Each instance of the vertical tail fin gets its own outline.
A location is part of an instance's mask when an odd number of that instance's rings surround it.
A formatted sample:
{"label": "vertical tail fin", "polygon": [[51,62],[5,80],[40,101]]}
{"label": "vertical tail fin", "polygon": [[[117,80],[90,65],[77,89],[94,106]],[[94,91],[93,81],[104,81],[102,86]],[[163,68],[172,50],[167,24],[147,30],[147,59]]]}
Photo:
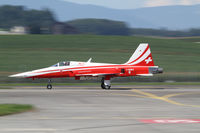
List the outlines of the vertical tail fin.
{"label": "vertical tail fin", "polygon": [[145,43],[141,43],[143,44],[140,44],[134,53],[128,61],[129,62],[124,63],[128,65],[141,66],[154,66],[154,64],[152,56],[149,45]]}

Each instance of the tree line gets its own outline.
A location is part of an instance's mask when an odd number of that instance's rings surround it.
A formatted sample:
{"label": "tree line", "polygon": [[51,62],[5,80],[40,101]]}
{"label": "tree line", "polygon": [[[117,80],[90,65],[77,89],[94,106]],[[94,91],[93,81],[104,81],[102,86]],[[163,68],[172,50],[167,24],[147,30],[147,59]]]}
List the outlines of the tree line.
{"label": "tree line", "polygon": [[7,30],[12,27],[15,26],[24,26],[29,28],[30,33],[41,33],[41,29],[46,29],[47,31],[45,32],[51,32],[49,31],[48,31],[54,22],[56,21],[54,16],[53,16],[52,12],[47,9],[41,10],[29,10],[25,8],[22,6],[11,6],[7,5],[5,6],[1,6],[0,9],[0,28],[3,29]]}
{"label": "tree line", "polygon": [[80,32],[81,33],[91,34],[104,35],[130,35],[130,30],[126,24],[126,23],[120,21],[116,21],[104,19],[79,19],[75,20],[66,22],[68,24],[77,28]]}

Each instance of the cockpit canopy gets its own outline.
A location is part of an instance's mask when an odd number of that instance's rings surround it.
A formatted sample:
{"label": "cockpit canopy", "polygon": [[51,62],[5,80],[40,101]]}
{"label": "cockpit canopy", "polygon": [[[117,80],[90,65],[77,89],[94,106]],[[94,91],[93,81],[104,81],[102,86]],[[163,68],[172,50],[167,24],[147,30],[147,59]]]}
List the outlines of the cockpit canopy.
{"label": "cockpit canopy", "polygon": [[66,66],[70,66],[70,61],[62,61],[64,62],[60,62],[50,67],[57,67]]}

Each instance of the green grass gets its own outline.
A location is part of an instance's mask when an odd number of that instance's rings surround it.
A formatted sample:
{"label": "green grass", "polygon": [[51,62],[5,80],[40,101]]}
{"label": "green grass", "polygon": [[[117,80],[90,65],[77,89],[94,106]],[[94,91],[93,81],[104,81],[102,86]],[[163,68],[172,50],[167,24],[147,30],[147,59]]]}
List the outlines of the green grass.
{"label": "green grass", "polygon": [[41,68],[50,66],[60,61],[68,60],[85,61],[92,57],[94,62],[123,63],[127,61],[140,43],[144,43],[148,42],[150,45],[154,60],[155,64],[163,67],[165,72],[168,73],[180,72],[185,73],[191,72],[192,73],[200,72],[200,44],[190,41],[183,39],[170,39],[158,38],[144,37],[122,36],[107,36],[85,35],[5,35],[0,37],[0,61],[1,59],[0,68],[0,80],[3,81],[9,75],[14,73],[27,71]]}
{"label": "green grass", "polygon": [[0,61],[1,59],[0,71],[18,72],[45,67],[52,65],[59,61],[68,60],[76,60],[85,61],[92,57],[94,62],[101,62],[122,63],[126,62],[140,43],[144,42],[148,42],[150,44],[154,59],[156,64],[161,66],[165,68],[165,71],[173,71],[186,72],[190,71],[195,72],[197,71],[200,72],[200,45],[182,40],[170,39],[160,39],[143,37],[109,36],[82,35],[22,35],[20,36],[0,36]]}
{"label": "green grass", "polygon": [[186,41],[191,42],[200,42],[200,37],[186,37],[184,38],[180,38],[178,39]]}
{"label": "green grass", "polygon": [[31,110],[33,107],[30,105],[15,104],[0,104],[0,116],[14,114],[23,112]]}

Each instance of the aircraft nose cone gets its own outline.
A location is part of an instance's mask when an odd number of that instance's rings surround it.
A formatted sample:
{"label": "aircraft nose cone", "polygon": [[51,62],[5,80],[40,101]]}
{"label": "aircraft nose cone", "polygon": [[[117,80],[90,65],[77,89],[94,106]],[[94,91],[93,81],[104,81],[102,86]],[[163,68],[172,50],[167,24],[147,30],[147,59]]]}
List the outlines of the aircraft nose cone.
{"label": "aircraft nose cone", "polygon": [[10,77],[16,77],[16,75],[9,75],[11,76],[7,76]]}
{"label": "aircraft nose cone", "polygon": [[16,74],[8,76],[11,77],[16,77],[17,78],[24,77],[24,75],[22,74]]}
{"label": "aircraft nose cone", "polygon": [[21,73],[8,76],[10,77],[21,78],[24,78],[28,76],[28,73],[26,72],[25,73]]}

